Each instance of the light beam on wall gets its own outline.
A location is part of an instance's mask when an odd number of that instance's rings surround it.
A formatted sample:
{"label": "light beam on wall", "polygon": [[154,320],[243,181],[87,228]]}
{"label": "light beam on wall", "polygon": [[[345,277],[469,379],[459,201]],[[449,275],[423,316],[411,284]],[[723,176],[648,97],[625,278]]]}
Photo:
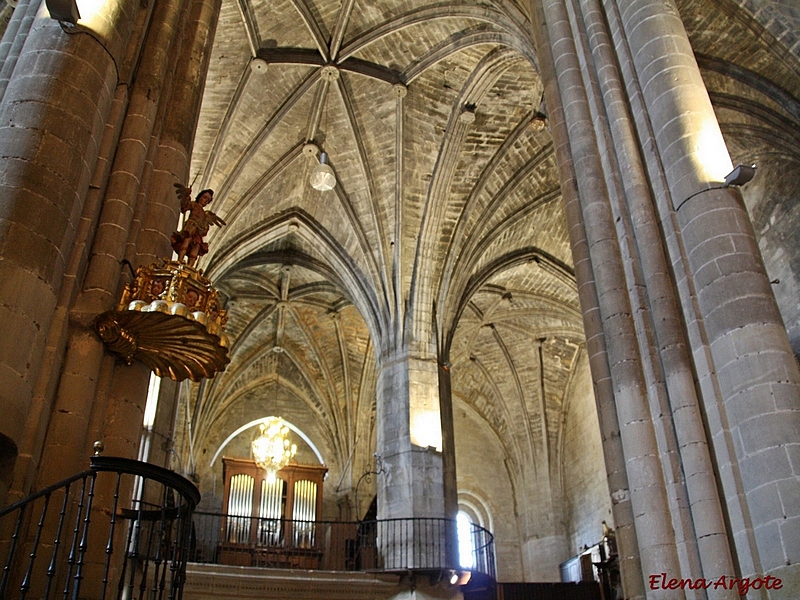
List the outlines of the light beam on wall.
{"label": "light beam on wall", "polygon": [[121,3],[110,0],[45,0],[46,7],[51,17],[63,24],[75,25],[80,21],[81,30],[90,30],[98,36],[98,41],[105,44],[105,38],[110,35],[114,28],[114,24],[121,9]]}
{"label": "light beam on wall", "polygon": [[438,451],[442,451],[442,438],[440,416],[438,409],[436,410],[418,410],[412,411],[410,426],[410,435],[412,444],[425,448],[432,447]]}
{"label": "light beam on wall", "polygon": [[408,368],[409,424],[410,443],[423,448],[433,447],[438,451],[442,451],[442,435],[439,399],[439,380],[438,369],[435,361],[429,361],[410,358]]}
{"label": "light beam on wall", "polygon": [[730,172],[733,167],[732,162],[717,122],[715,120],[707,122],[700,127],[696,138],[695,149],[700,164],[698,166],[705,176],[706,181],[713,182],[718,182],[723,180],[726,174]]}

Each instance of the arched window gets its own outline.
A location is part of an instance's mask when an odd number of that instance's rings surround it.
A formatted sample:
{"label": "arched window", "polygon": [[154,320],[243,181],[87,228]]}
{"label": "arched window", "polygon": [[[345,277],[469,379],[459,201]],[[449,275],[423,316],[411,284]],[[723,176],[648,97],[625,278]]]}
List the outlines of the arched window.
{"label": "arched window", "polygon": [[468,515],[463,511],[459,511],[457,515],[457,529],[459,556],[459,563],[462,568],[467,569],[472,569],[475,565],[475,542],[473,534],[473,527],[472,522]]}
{"label": "arched window", "polygon": [[494,552],[492,530],[492,517],[487,504],[479,495],[469,490],[461,489],[458,493],[458,500],[459,510],[456,517],[460,568],[489,573],[494,573]]}

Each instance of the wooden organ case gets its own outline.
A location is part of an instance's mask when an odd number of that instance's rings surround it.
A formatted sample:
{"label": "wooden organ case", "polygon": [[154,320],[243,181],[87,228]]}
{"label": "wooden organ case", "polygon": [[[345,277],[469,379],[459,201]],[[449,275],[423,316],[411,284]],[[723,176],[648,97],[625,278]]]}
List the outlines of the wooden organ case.
{"label": "wooden organ case", "polygon": [[316,522],[322,511],[323,481],[328,468],[323,465],[304,465],[291,463],[277,472],[275,480],[270,482],[264,469],[259,468],[253,460],[225,457],[223,461],[224,496],[223,511],[227,514],[221,523],[218,561],[223,564],[309,569],[318,568],[321,554],[318,545]]}

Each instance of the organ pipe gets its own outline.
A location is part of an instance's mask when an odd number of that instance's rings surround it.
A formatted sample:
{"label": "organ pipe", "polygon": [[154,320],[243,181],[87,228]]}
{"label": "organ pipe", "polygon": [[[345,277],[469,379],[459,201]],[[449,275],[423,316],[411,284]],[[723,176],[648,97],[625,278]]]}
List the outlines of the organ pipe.
{"label": "organ pipe", "polygon": [[248,543],[250,538],[250,524],[252,513],[254,480],[251,476],[244,474],[238,474],[231,478],[227,511],[228,515],[228,542]]}
{"label": "organ pipe", "polygon": [[295,521],[295,544],[300,547],[311,547],[313,544],[313,525],[316,515],[317,484],[307,480],[300,480],[295,482],[294,491],[293,517]]}
{"label": "organ pipe", "polygon": [[279,545],[282,532],[282,525],[281,520],[283,517],[283,492],[285,483],[282,479],[277,479],[270,483],[267,479],[263,479],[261,483],[261,495],[259,511],[259,521],[260,525],[259,538],[259,543],[269,545]]}

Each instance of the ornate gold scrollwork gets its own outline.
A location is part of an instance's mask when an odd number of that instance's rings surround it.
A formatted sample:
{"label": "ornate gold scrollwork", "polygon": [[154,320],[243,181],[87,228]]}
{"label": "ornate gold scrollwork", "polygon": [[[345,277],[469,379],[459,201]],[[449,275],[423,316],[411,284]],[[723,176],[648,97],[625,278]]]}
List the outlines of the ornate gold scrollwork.
{"label": "ornate gold scrollwork", "polygon": [[134,281],[126,285],[116,309],[102,314],[95,320],[95,327],[108,348],[129,364],[135,359],[145,364],[158,375],[180,381],[188,378],[194,381],[212,377],[229,363],[228,351],[229,341],[224,329],[227,319],[226,311],[222,309],[218,293],[202,272],[183,262],[164,260],[136,269]]}

